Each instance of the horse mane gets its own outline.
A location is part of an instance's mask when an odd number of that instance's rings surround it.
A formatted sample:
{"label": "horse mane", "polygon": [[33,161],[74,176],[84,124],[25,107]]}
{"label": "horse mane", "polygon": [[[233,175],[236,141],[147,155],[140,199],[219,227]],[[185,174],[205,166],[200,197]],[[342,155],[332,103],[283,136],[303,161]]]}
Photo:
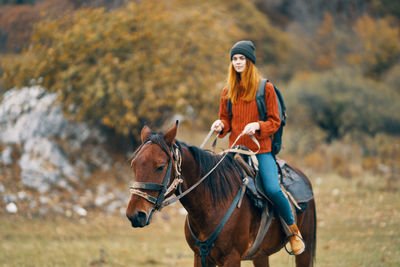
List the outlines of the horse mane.
{"label": "horse mane", "polygon": [[[215,204],[220,201],[225,199],[229,196],[235,194],[237,189],[241,183],[241,169],[234,158],[232,153],[229,153],[225,158],[211,174],[205,179],[204,183],[210,192],[213,203]],[[210,151],[201,149],[195,146],[189,146],[185,145],[193,155],[199,167],[200,172],[198,176],[202,177],[210,171],[220,160],[224,156]]]}

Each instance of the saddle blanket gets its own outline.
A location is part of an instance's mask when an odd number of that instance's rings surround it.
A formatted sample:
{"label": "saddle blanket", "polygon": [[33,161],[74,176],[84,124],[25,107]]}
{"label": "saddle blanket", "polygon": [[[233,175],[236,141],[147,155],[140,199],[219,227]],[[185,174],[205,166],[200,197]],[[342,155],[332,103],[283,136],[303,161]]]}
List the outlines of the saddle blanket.
{"label": "saddle blanket", "polygon": [[312,189],[311,185],[307,179],[303,178],[303,174],[299,171],[294,168],[281,159],[277,159],[277,163],[281,170],[281,183],[286,190],[291,194],[298,203],[303,203],[308,201],[314,198]]}

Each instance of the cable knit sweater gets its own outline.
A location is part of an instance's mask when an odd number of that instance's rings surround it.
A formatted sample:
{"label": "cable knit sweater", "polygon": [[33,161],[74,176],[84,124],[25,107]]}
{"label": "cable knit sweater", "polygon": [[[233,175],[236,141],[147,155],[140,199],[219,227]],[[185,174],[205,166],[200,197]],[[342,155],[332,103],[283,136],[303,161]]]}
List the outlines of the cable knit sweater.
{"label": "cable knit sweater", "polygon": [[[259,154],[262,153],[271,152],[271,136],[278,130],[280,126],[279,109],[277,99],[273,85],[267,81],[265,89],[265,102],[267,110],[267,121],[259,121],[259,115],[255,99],[249,102],[245,101],[240,97],[238,99],[235,104],[232,104],[232,119],[230,116],[227,109],[228,98],[226,97],[228,92],[227,88],[223,88],[220,103],[219,118],[224,124],[224,128],[219,137],[221,138],[225,136],[230,132],[231,132],[229,139],[229,146],[231,146],[247,124],[253,122],[259,122],[260,126],[260,130],[257,130],[254,136],[256,137],[260,144],[260,149]],[[253,151],[257,151],[258,147],[251,139],[249,136],[245,135],[240,138],[236,144],[245,146]]]}

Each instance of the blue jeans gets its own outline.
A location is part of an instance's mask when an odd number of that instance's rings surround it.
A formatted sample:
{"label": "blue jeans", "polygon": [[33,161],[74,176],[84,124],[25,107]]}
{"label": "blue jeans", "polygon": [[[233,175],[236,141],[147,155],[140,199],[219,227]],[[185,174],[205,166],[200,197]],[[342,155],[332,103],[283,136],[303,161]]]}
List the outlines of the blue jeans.
{"label": "blue jeans", "polygon": [[264,189],[268,197],[273,203],[277,209],[277,211],[282,218],[283,218],[287,225],[292,225],[294,222],[294,220],[290,205],[288,200],[283,193],[280,187],[279,181],[278,172],[275,160],[271,153],[264,153],[256,155],[259,162],[259,170],[261,178],[263,182]]}

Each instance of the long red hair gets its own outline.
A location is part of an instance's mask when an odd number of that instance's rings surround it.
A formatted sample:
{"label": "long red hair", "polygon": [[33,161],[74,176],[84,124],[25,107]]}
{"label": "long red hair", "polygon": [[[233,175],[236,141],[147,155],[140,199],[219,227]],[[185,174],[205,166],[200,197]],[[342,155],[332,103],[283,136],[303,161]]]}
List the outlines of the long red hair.
{"label": "long red hair", "polygon": [[255,97],[260,79],[260,74],[258,70],[254,64],[250,60],[246,59],[246,67],[244,71],[240,74],[234,69],[232,62],[230,64],[228,69],[227,82],[226,86],[228,90],[227,98],[230,98],[232,103],[236,103],[237,99],[240,97],[246,101],[252,101]]}

